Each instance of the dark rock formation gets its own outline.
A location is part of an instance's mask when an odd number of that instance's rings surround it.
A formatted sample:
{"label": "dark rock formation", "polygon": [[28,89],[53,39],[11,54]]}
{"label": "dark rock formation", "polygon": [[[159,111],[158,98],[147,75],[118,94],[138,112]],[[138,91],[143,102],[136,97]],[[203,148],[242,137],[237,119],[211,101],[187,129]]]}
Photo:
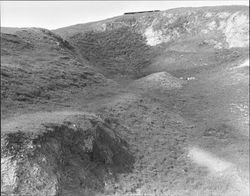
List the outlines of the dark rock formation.
{"label": "dark rock formation", "polygon": [[[133,158],[130,153],[126,141],[114,130],[106,123],[94,115],[89,114],[50,113],[44,113],[37,115],[36,114],[28,122],[22,119],[15,123],[8,122],[3,125],[3,131],[1,137],[2,142],[1,151],[1,188],[1,194],[38,195],[47,195],[51,196],[56,195],[89,195],[96,191],[100,192],[104,191],[104,185],[110,181],[114,180],[117,173],[128,172],[131,168],[133,162]],[[58,117],[50,121],[44,119],[52,114]]]}

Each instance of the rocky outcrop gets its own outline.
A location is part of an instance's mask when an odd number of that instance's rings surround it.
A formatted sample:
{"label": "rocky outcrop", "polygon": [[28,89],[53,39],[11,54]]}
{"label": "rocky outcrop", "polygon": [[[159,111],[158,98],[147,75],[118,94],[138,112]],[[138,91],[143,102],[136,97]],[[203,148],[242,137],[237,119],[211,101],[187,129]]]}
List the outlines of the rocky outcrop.
{"label": "rocky outcrop", "polygon": [[105,184],[113,180],[118,173],[130,171],[133,162],[133,158],[129,151],[128,145],[121,135],[120,135],[101,119],[92,114],[76,112],[54,112],[52,113],[40,113],[24,116],[3,122],[2,126],[1,143],[1,193],[4,195],[16,194],[21,195],[46,195],[50,196],[57,195],[91,195],[96,191],[100,192],[105,191]]}
{"label": "rocky outcrop", "polygon": [[192,37],[197,37],[197,36],[206,41],[212,40],[214,43],[214,47],[218,49],[224,48],[241,47],[248,47],[249,41],[248,35],[249,29],[249,13],[243,9],[233,10],[229,8],[227,11],[220,10],[216,9],[203,8],[197,9],[182,10],[182,13],[180,9],[169,11],[162,12],[159,16],[155,17],[155,18],[150,26],[146,28],[144,34],[147,40],[148,44],[153,46],[158,44],[172,42],[177,40],[188,39]]}

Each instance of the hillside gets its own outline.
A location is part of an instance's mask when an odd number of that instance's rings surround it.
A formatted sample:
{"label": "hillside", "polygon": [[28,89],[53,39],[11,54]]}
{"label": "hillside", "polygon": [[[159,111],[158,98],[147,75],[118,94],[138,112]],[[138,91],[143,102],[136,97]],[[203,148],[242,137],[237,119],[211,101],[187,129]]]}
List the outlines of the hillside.
{"label": "hillside", "polygon": [[[64,38],[68,38],[78,33],[84,33],[89,31],[102,32],[124,27],[130,27],[136,32],[141,34],[146,38],[149,45],[155,45],[183,39],[184,37],[185,41],[189,37],[200,36],[213,38],[223,40],[222,46],[229,47],[246,46],[247,42],[248,18],[249,12],[247,6],[219,6],[217,7],[185,8],[180,8],[152,13],[146,13],[120,16],[101,21],[84,24],[75,25],[54,30],[54,32],[60,35]],[[235,40],[231,40],[233,34],[238,31],[238,36],[242,32],[243,43],[234,43]],[[220,39],[222,37],[225,39]],[[219,47],[219,42],[217,47]]]}
{"label": "hillside", "polygon": [[122,15],[101,21],[75,25],[51,31],[39,28],[1,28],[1,185],[1,194],[5,195],[58,196],[129,196],[133,195],[172,196],[249,196],[249,42],[249,12],[246,6],[221,6],[217,7],[181,8],[157,12]]}
{"label": "hillside", "polygon": [[[171,60],[176,63],[169,68],[174,66],[181,70],[183,67],[177,67],[182,64],[180,56],[185,55],[189,60],[190,56],[195,56],[194,68],[200,64],[200,59],[210,59],[203,64],[213,64],[213,57],[222,51],[228,49],[236,49],[247,48],[249,44],[249,12],[247,6],[225,6],[223,7],[182,8],[158,12],[127,15],[120,16],[97,22],[84,24],[80,24],[54,30],[55,33],[61,36],[75,46],[81,56],[89,60],[97,69],[102,71],[105,76],[113,78],[116,73],[137,77],[140,77],[156,71],[169,71],[168,68],[158,69],[157,63],[165,64],[164,60],[171,64]],[[205,55],[197,55],[198,52]],[[166,60],[166,56],[172,57]]]}
{"label": "hillside", "polygon": [[[45,29],[36,28],[22,29],[10,29],[6,28],[2,29],[1,38],[1,94],[2,110],[3,114],[13,109],[10,108],[17,108],[24,107],[28,104],[45,104],[51,102],[56,102],[75,91],[81,89],[87,92],[87,88],[97,86],[104,86],[113,83],[101,74],[96,72],[86,63],[80,62],[76,56],[74,48],[69,43],[53,33]],[[62,95],[65,93],[64,97]]]}

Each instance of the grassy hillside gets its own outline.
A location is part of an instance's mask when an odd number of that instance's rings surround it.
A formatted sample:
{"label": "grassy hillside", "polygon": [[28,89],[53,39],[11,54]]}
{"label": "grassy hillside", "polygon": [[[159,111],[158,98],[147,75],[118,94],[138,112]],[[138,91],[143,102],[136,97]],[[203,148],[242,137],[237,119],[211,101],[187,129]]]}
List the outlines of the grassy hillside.
{"label": "grassy hillside", "polygon": [[31,29],[21,29],[17,31],[12,31],[12,34],[1,33],[1,91],[2,111],[7,111],[9,107],[21,107],[26,104],[44,103],[52,101],[56,98],[58,99],[63,98],[61,94],[65,93],[70,94],[74,91],[92,86],[101,86],[107,84],[109,81],[102,75],[95,72],[86,64],[81,64],[76,57],[74,49],[69,43],[53,33],[44,29],[33,28]]}
{"label": "grassy hillside", "polygon": [[[232,53],[236,50],[243,50],[249,46],[249,12],[247,6],[222,6],[220,7],[180,8],[152,13],[145,13],[120,16],[101,21],[84,24],[80,24],[58,29],[54,32],[70,42],[76,49],[83,58],[87,59],[99,70],[107,76],[112,78],[118,74],[133,76],[134,78],[143,76],[156,71],[166,71],[179,69],[183,69],[183,65],[193,67],[201,66],[204,64],[209,65],[217,63],[217,57],[222,58],[227,51],[232,49]],[[194,58],[194,65],[188,63]]]}
{"label": "grassy hillside", "polygon": [[[176,8],[164,11],[152,13],[142,13],[130,15],[124,15],[111,18],[100,21],[73,25],[57,29],[52,31],[58,34],[65,38],[71,37],[71,36],[80,32],[83,33],[93,30],[96,31],[104,31],[111,28],[118,28],[122,26],[126,26],[131,27],[139,31],[143,31],[146,27],[158,25],[163,25],[166,29],[169,21],[171,23],[168,27],[172,27],[180,25],[189,19],[191,17],[184,19],[179,19],[186,15],[194,16],[198,19],[204,18],[204,19],[212,13],[215,15],[221,13],[233,13],[240,12],[249,13],[248,6],[237,6],[223,6],[205,7],[191,8],[193,7],[180,8]],[[168,18],[167,14],[172,14],[172,20]],[[177,19],[174,19],[173,15],[176,15]]]}
{"label": "grassy hillside", "polygon": [[123,27],[121,28],[103,32],[97,32],[91,31],[84,34],[80,33],[70,37],[70,41],[79,51],[82,57],[90,62],[105,75],[110,77],[114,77],[118,74],[123,75],[129,75],[133,77],[137,77],[141,76],[141,72],[143,68],[148,66],[151,62],[153,55],[151,47],[145,44],[145,39],[139,34],[135,32],[127,27]]}
{"label": "grassy hillside", "polygon": [[2,169],[1,176],[2,194],[21,195],[80,196],[110,196],[153,195],[190,196],[197,195],[244,196],[249,194],[249,51],[248,47],[249,27],[248,7],[241,6],[181,8],[160,12],[120,16],[102,21],[68,27],[56,30],[57,35],[45,29],[33,28],[3,28],[1,36],[1,111]]}
{"label": "grassy hillside", "polygon": [[186,40],[191,38],[198,37],[203,41],[208,41],[213,42],[214,47],[217,48],[248,47],[249,15],[249,11],[247,6],[221,6],[219,7],[182,8],[173,9],[154,13],[146,13],[129,15],[125,15],[97,22],[82,24],[61,28],[54,31],[56,33],[67,39],[78,33],[85,33],[89,31],[102,32],[118,29],[123,27],[127,27],[140,34],[146,39],[146,43],[153,46],[165,43],[169,43],[181,40]]}

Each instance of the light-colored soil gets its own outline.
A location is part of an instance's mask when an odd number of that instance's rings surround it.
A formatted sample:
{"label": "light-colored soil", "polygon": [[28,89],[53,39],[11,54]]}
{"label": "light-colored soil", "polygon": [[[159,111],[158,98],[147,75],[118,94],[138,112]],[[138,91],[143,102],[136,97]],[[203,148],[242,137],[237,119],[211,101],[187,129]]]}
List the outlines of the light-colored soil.
{"label": "light-colored soil", "polygon": [[218,159],[220,158],[215,157],[209,153],[195,147],[193,147],[189,152],[188,156],[189,156],[191,160],[199,166],[206,168],[211,173],[211,177],[217,179],[222,179],[222,181],[230,182],[229,183],[230,188],[225,191],[227,192],[223,194],[232,195],[249,195],[249,182],[245,179],[240,176],[241,175],[239,169],[232,164],[232,163],[222,160]]}

